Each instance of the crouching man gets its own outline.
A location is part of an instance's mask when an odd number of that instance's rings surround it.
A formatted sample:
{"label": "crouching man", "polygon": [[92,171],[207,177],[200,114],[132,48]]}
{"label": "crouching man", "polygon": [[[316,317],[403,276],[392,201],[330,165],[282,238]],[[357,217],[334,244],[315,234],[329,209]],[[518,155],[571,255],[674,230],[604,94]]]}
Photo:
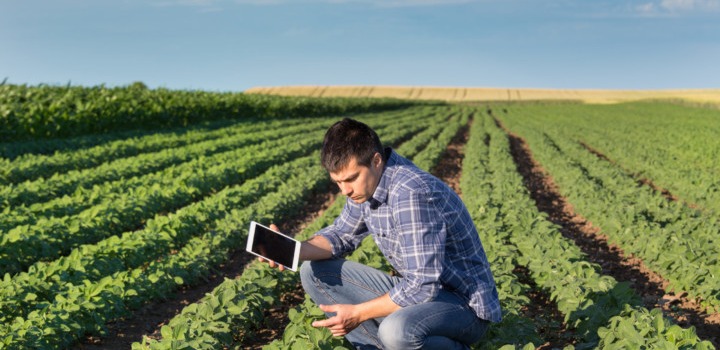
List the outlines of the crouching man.
{"label": "crouching man", "polygon": [[[332,225],[320,230],[309,240],[302,242],[300,257],[303,262],[300,272],[303,287],[329,318],[314,322],[314,327],[327,327],[334,336],[344,336],[358,349],[466,349],[481,338],[491,322],[500,322],[501,312],[497,292],[488,261],[472,219],[459,196],[439,179],[421,170],[389,148],[384,148],[375,132],[365,124],[346,118],[334,124],[326,133],[321,154],[321,163],[347,199],[344,209]],[[370,267],[341,258],[357,248],[369,233],[399,276],[392,276]]]}

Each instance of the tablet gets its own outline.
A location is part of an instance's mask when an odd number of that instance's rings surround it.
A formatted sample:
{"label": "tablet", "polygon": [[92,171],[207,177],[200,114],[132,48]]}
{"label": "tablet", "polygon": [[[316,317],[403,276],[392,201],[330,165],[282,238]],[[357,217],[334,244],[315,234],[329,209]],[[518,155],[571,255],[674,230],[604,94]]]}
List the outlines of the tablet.
{"label": "tablet", "polygon": [[249,235],[247,243],[246,250],[251,253],[258,256],[275,262],[282,265],[290,270],[297,271],[298,267],[300,250],[301,245],[300,242],[292,238],[251,220]]}

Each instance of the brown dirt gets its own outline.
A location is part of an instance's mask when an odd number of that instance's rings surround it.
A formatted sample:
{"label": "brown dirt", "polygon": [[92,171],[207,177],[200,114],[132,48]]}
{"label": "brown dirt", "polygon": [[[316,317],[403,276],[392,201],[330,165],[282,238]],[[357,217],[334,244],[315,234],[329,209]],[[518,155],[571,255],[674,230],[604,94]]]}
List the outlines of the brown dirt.
{"label": "brown dirt", "polygon": [[699,338],[711,341],[716,348],[720,346],[720,314],[706,314],[699,305],[686,297],[684,293],[665,292],[669,282],[645,266],[641,259],[626,253],[618,246],[609,242],[608,237],[601,233],[599,229],[580,215],[576,214],[573,208],[560,193],[553,180],[533,157],[532,153],[524,139],[510,132],[496,118],[496,123],[507,133],[510,141],[512,154],[525,183],[537,205],[538,209],[548,214],[551,221],[559,226],[562,234],[573,241],[587,256],[588,260],[601,266],[604,274],[611,276],[618,281],[626,281],[641,296],[645,307],[649,309],[661,308],[666,316],[673,318],[676,323],[683,327],[695,326]]}
{"label": "brown dirt", "polygon": [[[79,343],[75,345],[74,349],[129,349],[132,343],[140,341],[144,335],[156,339],[160,338],[160,328],[166,324],[186,306],[197,302],[227,278],[233,279],[240,276],[248,263],[255,259],[241,248],[232,253],[226,262],[222,264],[208,276],[206,282],[195,286],[183,287],[174,295],[164,300],[149,303],[134,312],[130,316],[113,321],[106,325],[108,330],[107,335],[102,337],[94,336],[88,336]],[[304,212],[283,223],[278,223],[278,228],[284,232],[293,233],[299,232],[330,206],[336,197],[336,189],[329,185],[311,196]],[[271,339],[277,335],[277,329],[283,330],[286,326],[281,324],[287,317],[280,317],[279,313],[283,308],[282,306],[268,310],[268,316],[272,315],[270,323],[275,330],[258,331],[254,338],[266,337]],[[298,297],[293,295],[287,295],[281,299],[283,304]]]}
{"label": "brown dirt", "polygon": [[452,139],[445,152],[441,157],[438,163],[430,172],[437,177],[444,181],[449,186],[459,195],[461,195],[461,191],[459,181],[461,174],[462,163],[464,156],[464,147],[467,142],[469,135],[469,129],[472,122],[472,115],[469,123],[461,128]]}

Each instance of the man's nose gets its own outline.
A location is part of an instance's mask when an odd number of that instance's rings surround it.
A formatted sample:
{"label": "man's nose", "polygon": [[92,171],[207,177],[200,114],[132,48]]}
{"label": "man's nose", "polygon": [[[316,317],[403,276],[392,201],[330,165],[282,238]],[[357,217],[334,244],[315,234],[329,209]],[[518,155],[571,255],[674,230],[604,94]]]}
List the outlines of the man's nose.
{"label": "man's nose", "polygon": [[352,193],[352,189],[350,185],[346,183],[339,183],[339,187],[341,191],[342,194],[347,196],[348,195]]}

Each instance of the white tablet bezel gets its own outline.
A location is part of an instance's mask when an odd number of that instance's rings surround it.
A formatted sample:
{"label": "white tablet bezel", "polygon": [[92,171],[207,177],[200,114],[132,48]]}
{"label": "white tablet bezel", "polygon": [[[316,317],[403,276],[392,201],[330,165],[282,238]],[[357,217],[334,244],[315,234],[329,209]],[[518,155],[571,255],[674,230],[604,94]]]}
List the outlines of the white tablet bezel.
{"label": "white tablet bezel", "polygon": [[270,261],[275,261],[256,252],[252,251],[253,242],[255,237],[256,227],[260,226],[274,233],[284,237],[290,240],[295,242],[295,247],[292,262],[293,266],[287,266],[283,265],[284,267],[293,271],[297,271],[299,263],[299,259],[301,243],[293,238],[277,231],[273,230],[267,226],[258,223],[254,221],[251,221],[250,226],[246,248],[246,252],[247,251],[252,254]]}

